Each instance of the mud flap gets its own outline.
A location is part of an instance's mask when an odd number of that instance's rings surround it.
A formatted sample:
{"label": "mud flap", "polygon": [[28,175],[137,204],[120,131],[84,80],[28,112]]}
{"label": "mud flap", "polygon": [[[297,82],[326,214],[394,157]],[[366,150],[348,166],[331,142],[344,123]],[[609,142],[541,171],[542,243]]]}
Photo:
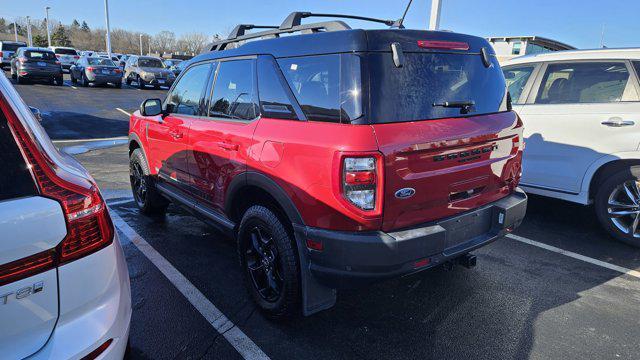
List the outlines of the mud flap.
{"label": "mud flap", "polygon": [[301,274],[302,311],[304,316],[309,316],[321,311],[328,309],[334,306],[337,298],[336,294],[337,290],[325,286],[318,283],[311,273],[309,267],[309,260],[308,251],[305,242],[306,237],[304,227],[298,226],[294,224],[294,230],[299,257]]}

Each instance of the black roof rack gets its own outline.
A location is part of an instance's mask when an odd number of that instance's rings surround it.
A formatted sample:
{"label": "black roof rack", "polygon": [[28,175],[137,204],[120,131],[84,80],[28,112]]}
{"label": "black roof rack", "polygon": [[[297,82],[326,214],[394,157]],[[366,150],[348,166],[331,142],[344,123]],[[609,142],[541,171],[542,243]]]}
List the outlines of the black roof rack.
{"label": "black roof rack", "polygon": [[395,27],[402,28],[402,24],[400,20],[391,20],[381,19],[351,15],[337,14],[314,13],[308,12],[293,12],[286,18],[279,28],[282,30],[290,29],[296,26],[301,26],[301,18],[316,17],[321,17],[342,18],[360,20],[381,23],[391,27]]}
{"label": "black roof rack", "polygon": [[[219,51],[240,46],[243,41],[254,39],[263,39],[276,38],[283,34],[299,32],[304,33],[313,33],[323,31],[330,31],[349,30],[352,28],[342,21],[330,21],[307,24],[301,24],[302,18],[315,17],[329,17],[353,19],[381,23],[391,27],[403,28],[401,20],[387,20],[365,17],[351,15],[329,14],[316,14],[308,12],[292,12],[284,21],[280,26],[267,26],[248,24],[242,24],[235,27],[226,39],[214,42],[209,47],[210,51]],[[246,31],[252,29],[269,29],[269,30],[246,34]]]}

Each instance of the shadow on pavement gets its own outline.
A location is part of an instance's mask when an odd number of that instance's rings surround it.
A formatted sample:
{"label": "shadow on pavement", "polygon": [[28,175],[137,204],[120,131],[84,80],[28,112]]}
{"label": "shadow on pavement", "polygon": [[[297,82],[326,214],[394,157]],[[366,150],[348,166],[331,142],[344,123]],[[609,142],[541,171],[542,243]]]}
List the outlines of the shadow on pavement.
{"label": "shadow on pavement", "polygon": [[81,113],[69,112],[49,112],[41,110],[43,119],[41,123],[52,140],[70,140],[81,139],[104,138],[123,136],[127,136],[129,125],[127,121],[109,119]]}

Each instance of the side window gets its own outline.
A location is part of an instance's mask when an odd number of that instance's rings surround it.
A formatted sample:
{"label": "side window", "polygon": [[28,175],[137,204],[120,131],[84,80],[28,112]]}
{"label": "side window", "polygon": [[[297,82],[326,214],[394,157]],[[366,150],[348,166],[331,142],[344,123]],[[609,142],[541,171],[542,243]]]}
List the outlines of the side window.
{"label": "side window", "polygon": [[209,107],[209,116],[241,120],[251,120],[255,118],[258,113],[255,101],[254,81],[255,77],[255,60],[234,60],[220,63]]}
{"label": "side window", "polygon": [[639,80],[640,80],[640,61],[633,61],[633,65],[635,69],[636,75],[637,75]]}
{"label": "side window", "polygon": [[585,103],[608,103],[626,101],[638,101],[638,95],[630,79],[630,75],[624,62],[578,62],[574,63],[549,63],[536,98],[536,104]]}
{"label": "side window", "polygon": [[506,84],[512,100],[514,104],[519,104],[520,97],[524,88],[526,85],[534,69],[534,66],[516,66],[512,67],[507,67],[503,68],[503,72],[506,80]]}
{"label": "side window", "polygon": [[210,63],[193,66],[183,75],[167,97],[168,101],[166,106],[167,112],[171,113],[187,115],[199,115],[203,97],[203,92],[208,80],[209,71],[211,67]]}
{"label": "side window", "polygon": [[336,54],[334,55],[326,55],[279,59],[278,63],[290,87],[307,118],[313,121],[338,122],[348,122],[362,116],[362,110],[360,64],[360,59],[357,55],[349,54]]}
{"label": "side window", "polygon": [[270,118],[293,120],[298,120],[294,108],[284,87],[289,85],[282,82],[278,73],[279,69],[276,68],[274,63],[270,58],[260,57],[258,60],[258,90],[260,101],[260,107],[262,116]]}

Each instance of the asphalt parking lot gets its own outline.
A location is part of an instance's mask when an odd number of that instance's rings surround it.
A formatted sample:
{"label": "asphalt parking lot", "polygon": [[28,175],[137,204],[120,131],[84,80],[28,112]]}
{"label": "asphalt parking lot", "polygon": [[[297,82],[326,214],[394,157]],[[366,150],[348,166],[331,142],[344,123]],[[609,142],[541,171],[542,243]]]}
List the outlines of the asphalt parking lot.
{"label": "asphalt parking lot", "polygon": [[531,196],[526,220],[515,233],[475,252],[478,257],[478,266],[470,270],[458,267],[448,271],[442,268],[360,289],[340,292],[336,307],[313,316],[280,323],[267,320],[256,310],[245,291],[233,241],[173,205],[165,218],[144,217],[138,213],[129,191],[127,147],[117,140],[128,133],[128,112],[134,111],[145,98],[164,97],[165,90],[140,90],[124,85],[123,89],[74,87],[66,76],[65,86],[33,85],[15,85],[28,105],[38,107],[43,114],[43,126],[61,149],[76,149],[87,139],[101,139],[111,146],[89,151],[72,151],[96,179],[111,207],[129,265],[134,309],[130,336],[133,359],[196,358],[233,359],[237,358],[308,359],[451,359],[468,358],[491,359],[637,359],[640,351],[640,251],[611,239],[600,229],[590,208]]}

